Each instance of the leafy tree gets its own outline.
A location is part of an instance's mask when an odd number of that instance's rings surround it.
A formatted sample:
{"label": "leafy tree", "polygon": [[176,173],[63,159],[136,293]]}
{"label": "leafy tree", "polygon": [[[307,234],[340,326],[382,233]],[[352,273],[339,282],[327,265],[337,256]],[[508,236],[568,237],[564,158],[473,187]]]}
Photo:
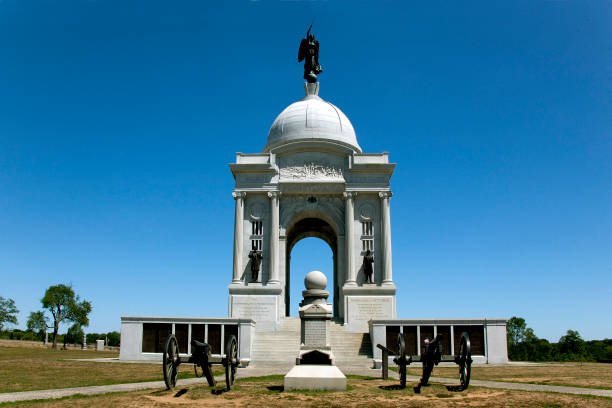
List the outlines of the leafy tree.
{"label": "leafy tree", "polygon": [[[81,300],[79,296],[75,294],[71,286],[60,284],[59,285],[51,286],[47,289],[44,296],[41,300],[42,306],[50,312],[53,318],[53,348],[57,348],[57,341],[59,324],[64,321],[77,323],[81,326],[88,326],[89,322],[88,314],[92,311],[91,303],[85,300]],[[43,311],[38,313],[44,313]]]}
{"label": "leafy tree", "polygon": [[82,343],[84,332],[80,324],[76,323],[75,322],[68,330],[65,336],[66,336],[66,343],[74,344],[78,344]]}
{"label": "leafy tree", "polygon": [[0,296],[0,331],[2,331],[5,323],[18,324],[16,314],[20,312],[16,307],[13,299],[5,299]]}
{"label": "leafy tree", "polygon": [[48,323],[47,319],[43,311],[39,311],[37,312],[31,312],[28,319],[27,324],[27,329],[32,331],[36,331],[44,338],[46,329],[51,327]]}
{"label": "leafy tree", "polygon": [[532,329],[527,327],[525,319],[518,317],[513,317],[508,320],[507,325],[507,337],[508,345],[513,346],[525,341],[531,341],[538,340]]}
{"label": "leafy tree", "polygon": [[560,354],[562,354],[564,358],[570,360],[583,359],[586,353],[586,344],[580,335],[578,331],[572,330],[568,330],[565,336],[561,337],[558,344]]}
{"label": "leafy tree", "polygon": [[112,331],[107,333],[107,338],[108,346],[119,346],[120,342],[120,333],[116,331]]}

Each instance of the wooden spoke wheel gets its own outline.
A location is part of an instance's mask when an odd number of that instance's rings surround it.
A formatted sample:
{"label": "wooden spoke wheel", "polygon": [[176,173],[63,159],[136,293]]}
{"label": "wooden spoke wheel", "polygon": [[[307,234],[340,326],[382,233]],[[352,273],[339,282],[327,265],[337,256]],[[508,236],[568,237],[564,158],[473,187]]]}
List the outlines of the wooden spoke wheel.
{"label": "wooden spoke wheel", "polygon": [[178,374],[178,366],[180,365],[180,361],[178,345],[176,338],[172,333],[167,338],[164,345],[163,360],[163,371],[164,379],[167,389],[171,389],[175,387]]}
{"label": "wooden spoke wheel", "polygon": [[459,350],[457,357],[457,362],[459,366],[459,370],[460,380],[461,386],[464,390],[468,388],[470,379],[472,358],[471,357],[471,348],[469,336],[467,332],[464,332],[461,337],[460,341]]}
{"label": "wooden spoke wheel", "polygon": [[239,363],[238,359],[237,342],[236,337],[232,334],[229,338],[225,349],[226,353],[226,357],[224,362],[225,368],[226,389],[230,390],[232,385],[234,384],[236,370]]}
{"label": "wooden spoke wheel", "polygon": [[400,381],[401,388],[406,388],[406,366],[407,366],[405,342],[402,333],[398,333],[398,348],[399,346],[398,355],[398,365]]}

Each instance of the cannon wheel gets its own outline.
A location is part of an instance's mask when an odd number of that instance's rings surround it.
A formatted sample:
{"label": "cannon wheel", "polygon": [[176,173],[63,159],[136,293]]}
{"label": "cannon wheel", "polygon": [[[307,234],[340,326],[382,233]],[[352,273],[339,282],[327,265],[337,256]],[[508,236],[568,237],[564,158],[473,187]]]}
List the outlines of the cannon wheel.
{"label": "cannon wheel", "polygon": [[175,387],[178,373],[178,367],[180,364],[179,350],[176,338],[172,333],[167,338],[164,345],[163,360],[163,371],[164,379],[167,389],[171,389]]}
{"label": "cannon wheel", "polygon": [[400,384],[403,389],[406,385],[406,350],[404,338],[401,332],[398,335],[398,345],[399,349],[398,352],[399,356],[398,362],[401,364],[398,364],[399,374],[400,380]]}
{"label": "cannon wheel", "polygon": [[235,375],[238,364],[237,341],[235,336],[231,335],[228,340],[226,347],[225,369],[226,389],[230,390],[235,380]]}
{"label": "cannon wheel", "polygon": [[459,369],[460,380],[461,386],[464,390],[468,388],[470,379],[472,358],[471,357],[471,348],[469,336],[467,332],[464,332],[461,337],[460,341],[459,352],[457,358]]}

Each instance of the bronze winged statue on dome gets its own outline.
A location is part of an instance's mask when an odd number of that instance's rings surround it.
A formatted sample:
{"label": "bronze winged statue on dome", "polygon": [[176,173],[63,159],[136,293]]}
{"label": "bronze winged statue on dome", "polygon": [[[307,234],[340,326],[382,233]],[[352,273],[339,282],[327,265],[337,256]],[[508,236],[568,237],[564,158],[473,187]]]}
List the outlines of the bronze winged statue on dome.
{"label": "bronze winged statue on dome", "polygon": [[321,74],[322,70],[318,61],[319,51],[319,42],[315,39],[314,34],[310,33],[312,27],[312,23],[307,32],[306,37],[302,39],[300,45],[298,53],[298,62],[304,61],[304,79],[306,79],[308,83],[315,83],[317,80],[317,74]]}

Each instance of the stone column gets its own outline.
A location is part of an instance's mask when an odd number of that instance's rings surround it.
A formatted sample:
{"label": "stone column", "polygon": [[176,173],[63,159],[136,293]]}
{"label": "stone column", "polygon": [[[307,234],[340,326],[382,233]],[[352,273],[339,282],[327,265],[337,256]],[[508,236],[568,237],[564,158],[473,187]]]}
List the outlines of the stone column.
{"label": "stone column", "polygon": [[354,221],[354,198],[356,194],[355,192],[344,192],[343,197],[345,200],[345,248],[346,270],[346,277],[345,284],[350,285],[356,285],[356,271],[354,265]]}
{"label": "stone column", "polygon": [[235,214],[234,243],[233,266],[233,274],[232,283],[237,283],[241,282],[242,264],[243,240],[243,229],[244,207],[244,198],[247,193],[236,191],[231,194],[235,200]]}
{"label": "stone column", "polygon": [[393,284],[392,275],[392,264],[391,241],[390,212],[389,205],[389,201],[392,195],[391,191],[387,191],[383,192],[379,192],[379,196],[381,199],[381,232],[382,254],[382,284]]}
{"label": "stone column", "polygon": [[272,284],[280,284],[278,267],[279,265],[279,198],[280,192],[272,191],[267,193],[271,200],[270,205],[271,212],[270,223],[270,241],[269,260],[270,264],[269,269],[269,278],[268,282]]}

